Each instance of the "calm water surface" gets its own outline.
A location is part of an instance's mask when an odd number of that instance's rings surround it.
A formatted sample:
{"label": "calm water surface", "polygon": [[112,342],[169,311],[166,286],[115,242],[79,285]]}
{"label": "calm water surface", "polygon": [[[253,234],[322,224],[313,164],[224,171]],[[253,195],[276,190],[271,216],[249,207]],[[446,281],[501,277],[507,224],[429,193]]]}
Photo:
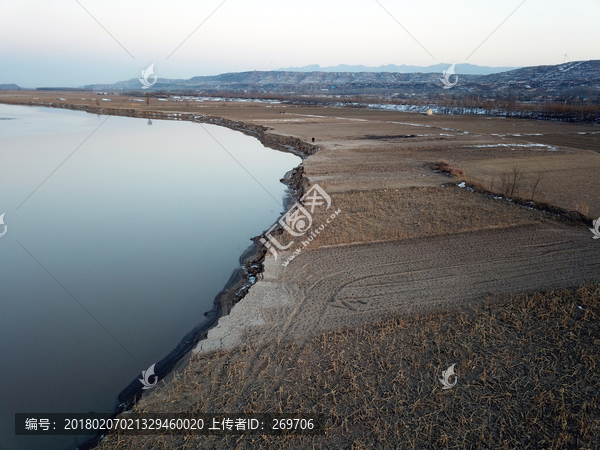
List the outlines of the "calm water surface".
{"label": "calm water surface", "polygon": [[239,263],[238,258],[251,243],[249,239],[270,227],[280,215],[285,188],[278,180],[301,161],[297,156],[265,148],[255,139],[222,127],[183,122],[111,117],[66,110],[0,105],[0,214],[5,213],[6,233],[0,240],[0,449],[68,449],[77,445],[74,436],[28,437],[14,436],[14,412],[112,412],[118,393],[150,366],[166,356],[191,329],[204,319],[203,313],[212,307],[213,301]]}

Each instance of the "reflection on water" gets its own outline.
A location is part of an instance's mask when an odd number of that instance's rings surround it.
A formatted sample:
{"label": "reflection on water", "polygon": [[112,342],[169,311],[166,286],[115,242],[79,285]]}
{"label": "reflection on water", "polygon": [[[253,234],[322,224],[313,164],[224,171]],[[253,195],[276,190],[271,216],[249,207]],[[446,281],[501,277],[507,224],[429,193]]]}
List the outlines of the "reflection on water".
{"label": "reflection on water", "polygon": [[118,392],[151,365],[164,357],[203,317],[237,265],[239,257],[255,237],[278,219],[285,187],[278,180],[301,160],[296,156],[264,148],[257,140],[226,128],[182,122],[101,116],[72,111],[0,105],[0,120],[0,133],[0,212],[8,229],[0,242],[0,449],[69,448],[76,442],[70,437],[37,438],[14,436],[14,412],[112,412]]}

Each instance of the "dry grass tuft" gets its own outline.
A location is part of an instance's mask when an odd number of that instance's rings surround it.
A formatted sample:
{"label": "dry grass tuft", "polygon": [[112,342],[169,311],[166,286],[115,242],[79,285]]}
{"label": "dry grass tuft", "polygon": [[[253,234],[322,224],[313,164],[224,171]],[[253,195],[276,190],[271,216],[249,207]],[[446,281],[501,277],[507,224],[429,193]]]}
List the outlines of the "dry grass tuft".
{"label": "dry grass tuft", "polygon": [[[181,378],[145,399],[136,409],[149,412],[214,412],[281,413],[302,412],[323,413],[326,418],[327,435],[310,437],[238,436],[221,437],[177,436],[109,436],[99,448],[103,450],[130,449],[262,448],[308,448],[511,449],[517,448],[596,449],[600,432],[600,319],[600,284],[588,284],[577,289],[518,296],[503,300],[491,299],[467,309],[439,311],[411,317],[396,317],[372,326],[323,334],[303,345],[275,343],[257,349],[251,348],[195,358]],[[457,387],[444,391],[439,381],[442,371],[454,363],[458,377]]]}
{"label": "dry grass tuft", "polygon": [[446,160],[441,160],[432,165],[432,170],[441,172],[445,173],[451,177],[460,177],[464,176],[464,172],[451,166]]}

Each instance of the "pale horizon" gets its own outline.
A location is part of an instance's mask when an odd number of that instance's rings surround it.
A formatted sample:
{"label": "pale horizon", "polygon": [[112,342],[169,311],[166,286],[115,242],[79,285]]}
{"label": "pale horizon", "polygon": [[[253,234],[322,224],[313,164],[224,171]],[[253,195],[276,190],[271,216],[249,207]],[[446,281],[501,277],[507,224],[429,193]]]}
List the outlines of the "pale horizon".
{"label": "pale horizon", "polygon": [[90,84],[107,84],[139,77],[141,70],[154,63],[158,78],[179,79],[233,72],[278,70],[285,67],[355,65],[376,67],[389,64],[423,66],[458,63],[495,67],[523,67],[600,59],[596,25],[600,15],[600,0],[584,0],[567,6],[558,0],[541,3],[534,0],[498,2],[486,1],[474,5],[465,0],[457,1],[449,8],[446,1],[436,0],[423,4],[372,0],[349,4],[336,0],[324,3],[311,0],[293,6],[267,0],[247,4],[232,0],[205,1],[196,5],[174,0],[166,10],[164,2],[150,1],[121,4],[115,0],[99,1],[84,0],[64,2],[34,0],[26,4],[0,4],[0,38],[4,43],[0,52],[0,84],[14,83],[24,88],[45,87],[79,87]]}

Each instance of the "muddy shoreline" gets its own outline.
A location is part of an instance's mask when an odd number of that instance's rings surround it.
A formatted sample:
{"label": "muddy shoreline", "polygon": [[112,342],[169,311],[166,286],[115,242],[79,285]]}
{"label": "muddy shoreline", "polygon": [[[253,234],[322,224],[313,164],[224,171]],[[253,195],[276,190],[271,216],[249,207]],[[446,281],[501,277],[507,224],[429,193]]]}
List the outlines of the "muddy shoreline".
{"label": "muddy shoreline", "polygon": [[[263,263],[267,250],[260,242],[270,227],[260,235],[249,239],[253,242],[239,258],[239,268],[234,270],[224,287],[215,298],[212,309],[203,314],[207,319],[189,331],[172,351],[155,365],[155,373],[160,381],[167,382],[176,376],[177,371],[184,368],[191,356],[193,350],[201,340],[205,339],[209,330],[215,326],[221,317],[228,315],[235,304],[245,297],[251,286],[261,279],[264,268]],[[93,114],[109,115],[162,120],[188,121],[223,126],[256,138],[265,146],[275,150],[293,153],[303,159],[316,153],[320,149],[297,138],[269,133],[267,127],[227,119],[222,117],[187,113],[170,113],[159,111],[140,111],[133,109],[104,108],[100,107],[34,102],[20,103],[25,106],[40,106],[83,111]],[[308,182],[304,177],[303,163],[286,173],[280,181],[289,187],[284,202],[283,215],[290,205],[299,200],[305,192]],[[118,405],[111,417],[115,417],[131,408],[143,395],[142,386],[136,377],[129,385],[118,394]],[[97,446],[99,436],[93,436],[77,446],[77,450],[91,449]],[[282,234],[283,228],[276,223],[277,227],[270,233],[274,235]]]}
{"label": "muddy shoreline", "polygon": [[288,151],[295,154],[303,159],[316,153],[320,147],[304,142],[300,139],[289,136],[280,135],[268,132],[271,128],[260,125],[231,120],[223,117],[201,114],[168,112],[151,110],[147,111],[142,111],[131,108],[114,108],[63,103],[31,102],[11,103],[27,106],[38,106],[83,111],[93,114],[108,115],[163,120],[174,120],[187,121],[217,125],[232,129],[257,138],[265,146],[279,150]]}

